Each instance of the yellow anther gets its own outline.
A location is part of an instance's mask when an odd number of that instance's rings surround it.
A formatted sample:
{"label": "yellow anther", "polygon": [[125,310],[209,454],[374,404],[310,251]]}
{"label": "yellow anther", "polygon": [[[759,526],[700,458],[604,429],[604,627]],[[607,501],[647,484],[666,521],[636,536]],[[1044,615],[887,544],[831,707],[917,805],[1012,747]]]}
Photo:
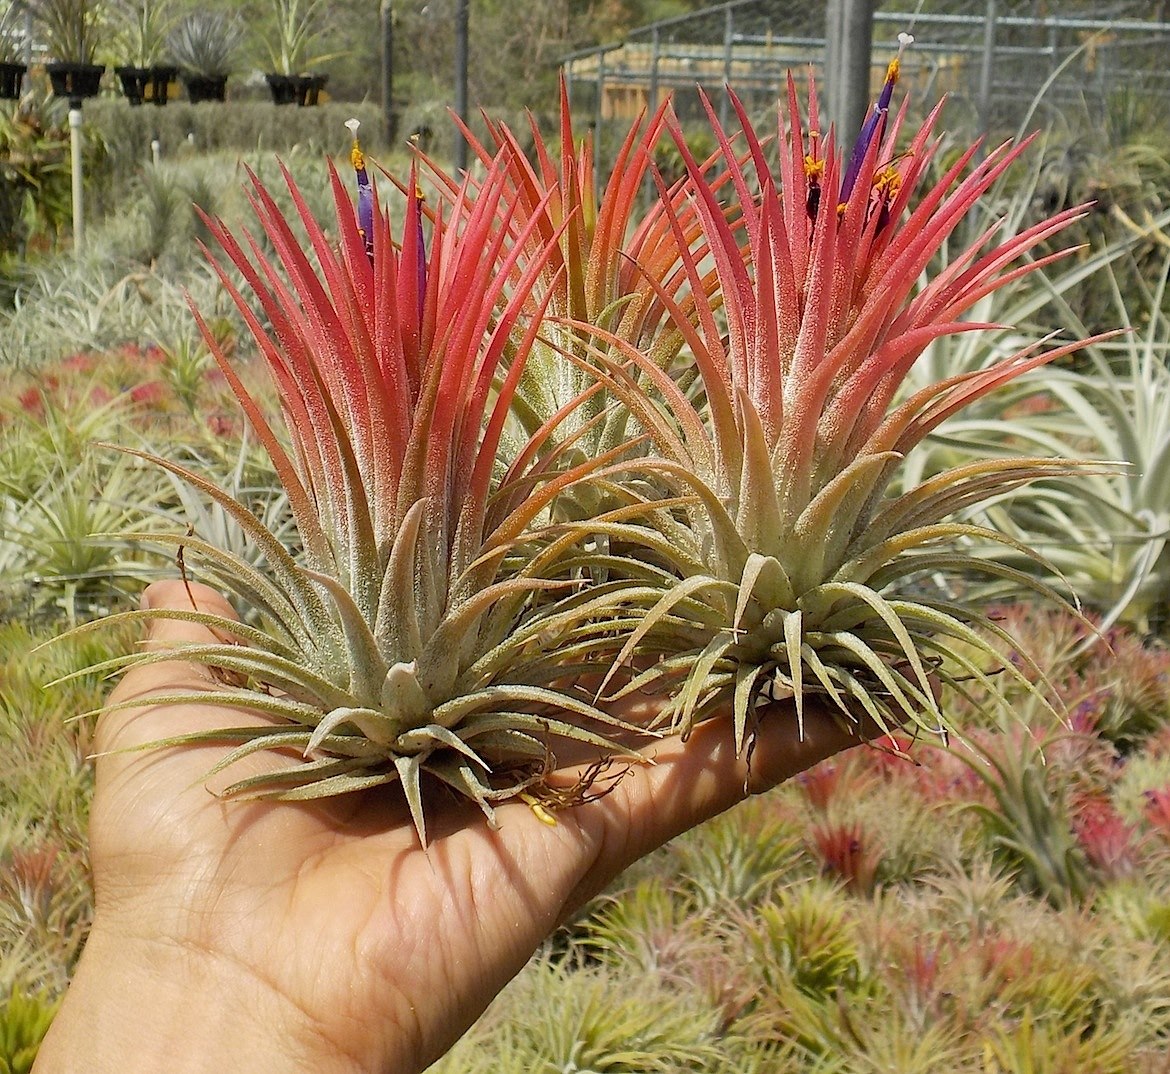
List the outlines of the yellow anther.
{"label": "yellow anther", "polygon": [[824,159],[817,159],[810,155],[804,156],[804,168],[806,176],[811,179],[820,179],[824,173],[825,167],[825,163]]}
{"label": "yellow anther", "polygon": [[872,183],[872,189],[877,193],[891,199],[897,195],[902,182],[902,177],[896,168],[891,165],[878,171],[874,176]]}
{"label": "yellow anther", "polygon": [[889,62],[885,78],[885,82],[895,82],[899,79],[901,65],[899,57],[896,57]]}
{"label": "yellow anther", "polygon": [[351,163],[355,171],[362,171],[365,167],[364,156],[355,137],[351,152]]}

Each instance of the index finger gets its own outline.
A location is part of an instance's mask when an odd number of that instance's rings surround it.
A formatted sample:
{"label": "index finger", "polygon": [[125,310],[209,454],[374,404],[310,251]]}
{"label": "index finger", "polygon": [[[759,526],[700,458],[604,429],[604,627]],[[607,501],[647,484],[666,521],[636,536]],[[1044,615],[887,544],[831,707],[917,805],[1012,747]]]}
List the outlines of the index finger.
{"label": "index finger", "polygon": [[[161,694],[214,689],[216,681],[210,669],[196,662],[177,658],[130,668],[111,693],[108,702],[111,706],[141,700],[141,707],[104,711],[98,721],[95,744],[98,753],[131,747],[193,731],[207,730],[223,725],[224,717],[210,706],[151,706],[150,698]],[[143,610],[202,611],[237,620],[236,612],[222,595],[208,586],[174,579],[154,583],[144,591],[141,602]],[[159,617],[150,623],[141,647],[147,650],[167,650],[195,644],[211,644],[222,640],[203,624]]]}

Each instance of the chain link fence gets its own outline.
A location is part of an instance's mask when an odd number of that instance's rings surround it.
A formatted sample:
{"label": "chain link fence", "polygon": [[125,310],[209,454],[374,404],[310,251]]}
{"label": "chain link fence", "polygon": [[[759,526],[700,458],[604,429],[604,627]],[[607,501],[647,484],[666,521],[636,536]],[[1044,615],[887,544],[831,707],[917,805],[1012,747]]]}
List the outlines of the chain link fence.
{"label": "chain link fence", "polygon": [[[1100,124],[1115,110],[1163,118],[1170,109],[1170,4],[1148,0],[1117,0],[1094,5],[1092,16],[1062,14],[1069,6],[1037,0],[974,0],[945,14],[883,9],[875,13],[872,56],[874,90],[897,49],[897,34],[906,29],[916,41],[903,60],[903,85],[921,109],[948,94],[947,127],[965,133],[1013,134],[1019,127],[1047,128],[1072,122]],[[574,53],[564,59],[563,69],[576,113],[591,115],[603,156],[642,108],[652,108],[668,93],[684,126],[703,117],[696,86],[707,92],[726,122],[729,110],[721,87],[730,83],[754,115],[766,115],[783,89],[789,70],[803,87],[810,71],[820,77],[825,60],[824,6],[789,0],[732,0],[690,15],[647,25],[633,32],[624,43]]]}

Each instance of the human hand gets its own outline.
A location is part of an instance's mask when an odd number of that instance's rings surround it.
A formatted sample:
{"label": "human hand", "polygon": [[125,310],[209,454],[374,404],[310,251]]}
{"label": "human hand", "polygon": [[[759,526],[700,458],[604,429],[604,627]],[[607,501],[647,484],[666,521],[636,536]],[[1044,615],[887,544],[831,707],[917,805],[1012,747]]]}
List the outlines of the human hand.
{"label": "human hand", "polygon": [[[213,744],[123,752],[172,735],[224,726],[224,710],[211,704],[150,705],[152,695],[212,685],[208,669],[178,660],[138,667],[124,677],[110,700],[142,700],[142,707],[103,714],[97,727],[97,780],[89,832],[96,910],[90,938],[67,996],[38,1056],[35,1072],[223,1071],[407,1074],[423,1070],[453,1044],[559,923],[633,861],[745,797],[769,787],[860,741],[818,706],[806,706],[804,739],[799,740],[794,718],[763,721],[749,769],[734,750],[728,720],[699,726],[685,745],[670,737],[645,749],[656,764],[635,767],[605,796],[559,813],[551,826],[521,801],[499,806],[495,831],[473,804],[452,802],[428,813],[429,846],[422,850],[404,803],[378,792],[303,803],[229,801],[210,793],[205,776],[223,750]],[[156,582],[144,595],[145,607],[202,610],[233,615],[223,596],[204,586]],[[205,627],[156,619],[146,644],[169,647],[209,640]],[[258,767],[281,763],[277,757],[257,753],[241,763]]]}

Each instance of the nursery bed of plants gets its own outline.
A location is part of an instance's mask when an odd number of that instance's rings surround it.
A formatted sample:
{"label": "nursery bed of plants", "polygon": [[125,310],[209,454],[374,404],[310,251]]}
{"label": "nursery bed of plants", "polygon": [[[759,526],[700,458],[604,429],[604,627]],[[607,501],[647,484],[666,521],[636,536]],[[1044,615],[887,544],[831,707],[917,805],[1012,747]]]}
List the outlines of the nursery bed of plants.
{"label": "nursery bed of plants", "polygon": [[[975,667],[982,647],[999,660],[943,685],[937,703],[951,738],[895,730],[688,834],[639,864],[559,931],[436,1071],[838,1071],[1054,1074],[1164,1071],[1170,1055],[1170,654],[1163,643],[1170,512],[1166,273],[1164,216],[1139,235],[1081,223],[1088,248],[983,295],[968,318],[1014,329],[937,338],[906,376],[908,395],[952,374],[985,368],[1054,327],[1073,340],[1121,323],[1134,329],[979,399],[914,449],[892,494],[950,469],[1022,453],[1101,463],[1078,475],[1054,474],[971,507],[962,522],[992,526],[1011,540],[979,554],[1024,577],[1039,549],[1084,603],[1085,616],[1050,600],[1005,601],[994,585],[923,577],[922,600],[961,599],[985,610],[990,628],[957,652]],[[43,685],[127,651],[134,633],[126,624],[40,646],[72,625],[130,606],[144,581],[180,570],[172,557],[146,548],[149,533],[193,533],[246,561],[253,553],[239,517],[140,456],[93,448],[106,441],[157,454],[210,478],[274,533],[295,544],[294,513],[269,456],[245,428],[231,384],[210,351],[260,385],[260,362],[243,316],[190,247],[213,236],[190,200],[239,228],[245,199],[220,194],[246,177],[233,160],[212,157],[144,173],[134,204],[95,230],[87,257],[47,259],[12,282],[16,298],[0,320],[0,1069],[27,1070],[83,943],[91,910],[84,831],[91,780],[89,713],[109,687],[97,672],[46,690]],[[995,216],[1005,243],[1035,223],[1036,158],[1027,158],[981,202],[968,242]],[[329,181],[320,161],[294,154],[289,162],[314,217],[329,218]],[[380,192],[395,221],[420,209],[383,184]],[[276,165],[257,161],[263,182],[277,192]],[[207,333],[196,332],[183,292],[202,313]],[[940,251],[934,271],[961,255],[959,245]]]}

